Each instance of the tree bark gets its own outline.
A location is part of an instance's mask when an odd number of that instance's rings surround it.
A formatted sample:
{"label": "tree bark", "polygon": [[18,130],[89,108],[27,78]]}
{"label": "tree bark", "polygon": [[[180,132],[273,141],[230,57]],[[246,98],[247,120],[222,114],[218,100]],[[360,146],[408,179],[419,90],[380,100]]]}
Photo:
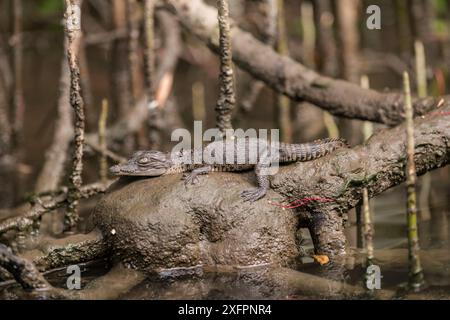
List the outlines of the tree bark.
{"label": "tree bark", "polygon": [[32,263],[27,260],[17,256],[15,256],[9,248],[2,244],[0,244],[0,267],[2,267],[9,271],[14,277],[19,284],[26,290],[48,290],[51,286],[43,276],[39,272],[36,267]]}
{"label": "tree bark", "polygon": [[[231,32],[232,38],[233,58],[236,64],[256,78],[261,80],[277,91],[286,95],[293,100],[310,102],[335,115],[348,118],[365,120],[393,125],[403,122],[404,99],[402,94],[396,93],[382,93],[368,89],[362,89],[359,85],[323,76],[288,57],[283,57],[277,54],[273,49],[254,38],[250,33],[244,31],[232,24]],[[170,9],[174,10],[183,26],[190,32],[206,43],[218,54],[217,14],[213,8],[205,4],[200,0],[165,0]],[[449,96],[434,98],[414,99],[413,104],[416,115],[421,115],[443,104],[449,105]]]}
{"label": "tree bark", "polygon": [[[320,197],[334,200],[332,201],[307,208],[307,223],[312,231],[317,253],[333,255],[342,252],[342,241],[345,240],[339,223],[345,221],[346,212],[357,205],[363,197],[363,189],[368,188],[369,197],[373,197],[392,187],[402,183],[406,180],[405,169],[407,156],[406,151],[406,128],[402,125],[388,130],[382,131],[375,135],[364,144],[351,149],[336,152],[333,156],[323,158],[310,162],[298,164],[293,168],[283,168],[280,173],[272,180],[272,187],[287,198],[297,197]],[[432,113],[424,118],[415,120],[415,164],[419,175],[423,174],[430,170],[444,166],[450,163],[450,106],[436,113]]]}

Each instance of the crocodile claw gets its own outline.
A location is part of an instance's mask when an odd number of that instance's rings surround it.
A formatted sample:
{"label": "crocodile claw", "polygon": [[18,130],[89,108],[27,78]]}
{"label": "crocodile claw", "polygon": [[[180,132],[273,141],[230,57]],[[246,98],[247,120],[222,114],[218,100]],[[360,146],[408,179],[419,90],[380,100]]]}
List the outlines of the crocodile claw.
{"label": "crocodile claw", "polygon": [[241,197],[243,198],[244,202],[254,202],[262,198],[266,195],[267,190],[263,188],[255,188],[253,189],[245,190],[241,192]]}
{"label": "crocodile claw", "polygon": [[192,185],[194,185],[199,182],[198,175],[197,173],[191,172],[183,175],[183,179],[185,184],[185,186]]}

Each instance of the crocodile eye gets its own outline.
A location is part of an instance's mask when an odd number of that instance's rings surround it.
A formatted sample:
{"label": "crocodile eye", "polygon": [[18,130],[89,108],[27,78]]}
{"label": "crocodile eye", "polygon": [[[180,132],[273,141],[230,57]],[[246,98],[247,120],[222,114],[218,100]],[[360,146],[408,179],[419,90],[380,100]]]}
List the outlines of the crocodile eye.
{"label": "crocodile eye", "polygon": [[138,161],[138,162],[140,165],[144,165],[148,164],[150,160],[146,157],[142,157],[144,158],[140,158]]}

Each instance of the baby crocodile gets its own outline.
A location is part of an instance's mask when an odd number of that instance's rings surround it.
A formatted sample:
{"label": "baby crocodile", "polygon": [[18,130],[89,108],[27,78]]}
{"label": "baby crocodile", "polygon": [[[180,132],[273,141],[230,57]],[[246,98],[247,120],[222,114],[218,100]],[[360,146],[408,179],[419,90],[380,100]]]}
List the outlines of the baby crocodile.
{"label": "baby crocodile", "polygon": [[303,144],[288,144],[284,143],[270,144],[265,140],[247,137],[216,141],[209,144],[203,149],[184,150],[174,153],[167,153],[159,151],[137,151],[126,163],[112,166],[109,171],[115,176],[147,176],[152,177],[178,173],[184,173],[185,184],[195,184],[198,180],[198,175],[203,175],[212,172],[229,172],[242,171],[254,168],[258,184],[258,188],[243,191],[241,195],[244,200],[254,202],[264,197],[270,185],[269,175],[273,175],[274,164],[313,160],[324,156],[339,148],[346,147],[346,142],[341,139],[325,139]]}

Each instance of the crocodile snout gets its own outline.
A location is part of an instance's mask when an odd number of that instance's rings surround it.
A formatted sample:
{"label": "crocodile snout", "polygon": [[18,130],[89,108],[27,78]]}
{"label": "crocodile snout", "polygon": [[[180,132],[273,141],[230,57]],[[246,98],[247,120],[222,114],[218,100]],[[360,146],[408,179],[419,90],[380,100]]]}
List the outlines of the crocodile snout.
{"label": "crocodile snout", "polygon": [[109,171],[110,171],[111,174],[117,174],[121,172],[119,171],[121,171],[119,166],[117,165],[110,167]]}

